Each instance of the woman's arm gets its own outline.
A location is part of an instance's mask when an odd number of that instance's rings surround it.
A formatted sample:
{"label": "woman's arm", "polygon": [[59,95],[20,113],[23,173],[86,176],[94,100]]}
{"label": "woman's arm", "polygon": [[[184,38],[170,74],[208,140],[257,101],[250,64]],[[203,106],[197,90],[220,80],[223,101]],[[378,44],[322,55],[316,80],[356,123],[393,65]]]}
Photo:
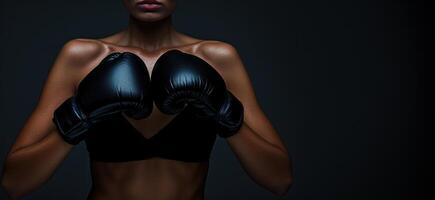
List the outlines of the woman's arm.
{"label": "woman's arm", "polygon": [[236,49],[230,44],[218,41],[213,41],[203,47],[203,54],[219,72],[223,77],[227,85],[228,90],[232,92],[242,103],[244,107],[244,123],[237,134],[227,139],[231,148],[241,163],[244,169],[255,182],[278,195],[283,196],[289,189],[293,181],[292,172],[292,164],[285,146],[271,123],[267,118],[257,101],[251,82],[240,57]]}
{"label": "woman's arm", "polygon": [[40,95],[39,100],[35,108],[27,119],[16,140],[8,154],[6,159],[3,173],[1,179],[1,184],[6,190],[11,199],[17,199],[34,190],[48,180],[58,166],[64,159],[71,150],[73,146],[63,141],[57,132],[57,130],[52,120],[54,110],[64,101],[73,95],[75,90],[75,84],[78,78],[78,70],[84,62],[83,58],[90,55],[98,49],[78,40],[71,40],[63,46],[50,70]]}

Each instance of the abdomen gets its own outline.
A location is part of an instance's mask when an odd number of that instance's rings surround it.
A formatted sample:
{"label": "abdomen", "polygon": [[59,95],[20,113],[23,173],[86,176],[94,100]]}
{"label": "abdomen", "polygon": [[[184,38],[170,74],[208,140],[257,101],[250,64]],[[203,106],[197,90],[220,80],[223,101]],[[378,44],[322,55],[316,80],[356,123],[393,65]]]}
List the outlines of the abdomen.
{"label": "abdomen", "polygon": [[186,162],[156,158],[143,160],[117,163],[97,162],[95,161],[91,162],[91,170],[93,182],[93,186],[89,195],[89,199],[96,200],[103,199],[108,200],[115,199],[130,200],[139,199],[143,200],[148,199],[156,200],[177,199],[184,200],[203,199],[204,193],[205,181],[208,169],[208,162]]}

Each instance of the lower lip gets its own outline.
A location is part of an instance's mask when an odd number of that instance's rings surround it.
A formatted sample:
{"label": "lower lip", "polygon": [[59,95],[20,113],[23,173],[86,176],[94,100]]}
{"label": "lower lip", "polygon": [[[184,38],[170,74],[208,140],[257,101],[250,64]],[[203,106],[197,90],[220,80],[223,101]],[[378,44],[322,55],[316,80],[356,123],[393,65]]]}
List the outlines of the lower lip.
{"label": "lower lip", "polygon": [[144,3],[146,4],[138,4],[138,6],[141,10],[148,11],[154,11],[159,9],[163,6],[160,4],[150,4]]}

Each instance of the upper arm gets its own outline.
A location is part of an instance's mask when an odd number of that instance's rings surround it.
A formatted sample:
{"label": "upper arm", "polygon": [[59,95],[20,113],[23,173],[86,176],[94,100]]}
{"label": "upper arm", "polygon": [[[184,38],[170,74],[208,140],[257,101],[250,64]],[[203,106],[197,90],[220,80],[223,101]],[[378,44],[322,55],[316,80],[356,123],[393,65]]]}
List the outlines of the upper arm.
{"label": "upper arm", "polygon": [[53,64],[50,69],[43,85],[37,104],[29,116],[21,129],[15,142],[10,152],[11,153],[18,149],[32,144],[42,139],[50,133],[55,130],[55,126],[52,121],[53,113],[58,106],[68,98],[74,95],[75,87],[78,77],[78,65],[83,63],[82,55],[86,49],[82,41],[75,39],[65,43],[55,59]]}
{"label": "upper arm", "polygon": [[253,87],[250,78],[241,58],[235,47],[227,43],[218,41],[208,47],[204,48],[204,56],[209,58],[224,79],[228,90],[232,92],[241,102],[244,108],[244,123],[258,134],[269,142],[281,148],[285,151],[284,145],[278,134],[262,109],[258,101]]}

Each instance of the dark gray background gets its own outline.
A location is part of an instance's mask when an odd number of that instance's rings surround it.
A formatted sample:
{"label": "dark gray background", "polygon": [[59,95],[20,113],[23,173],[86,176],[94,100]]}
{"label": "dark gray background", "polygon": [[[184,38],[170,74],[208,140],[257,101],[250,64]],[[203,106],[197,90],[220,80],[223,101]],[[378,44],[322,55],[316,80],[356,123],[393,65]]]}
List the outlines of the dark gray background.
{"label": "dark gray background", "polygon": [[[429,21],[433,7],[433,1],[415,2],[370,0],[358,1],[345,0],[273,1],[259,1],[179,0],[173,23],[179,31],[204,39],[215,39],[233,44],[238,50],[252,79],[258,98],[264,110],[284,140],[294,160],[295,183],[284,199],[417,199],[417,195],[426,191],[421,178],[431,176],[429,162],[432,158],[431,109],[428,82],[432,77],[428,70],[431,53],[424,47],[429,45],[433,32]],[[1,1],[0,108],[0,153],[2,166],[6,154],[23,124],[37,102],[44,81],[57,53],[65,42],[74,38],[99,38],[121,30],[127,24],[127,16],[120,0],[104,1],[89,0],[61,1],[48,0],[44,1]],[[277,199],[275,196],[255,184],[243,171],[226,143],[220,139],[216,144],[212,157],[205,199]],[[85,199],[90,186],[90,177],[85,146],[81,143],[58,169],[50,181],[26,199]],[[7,198],[2,191],[0,199]]]}

